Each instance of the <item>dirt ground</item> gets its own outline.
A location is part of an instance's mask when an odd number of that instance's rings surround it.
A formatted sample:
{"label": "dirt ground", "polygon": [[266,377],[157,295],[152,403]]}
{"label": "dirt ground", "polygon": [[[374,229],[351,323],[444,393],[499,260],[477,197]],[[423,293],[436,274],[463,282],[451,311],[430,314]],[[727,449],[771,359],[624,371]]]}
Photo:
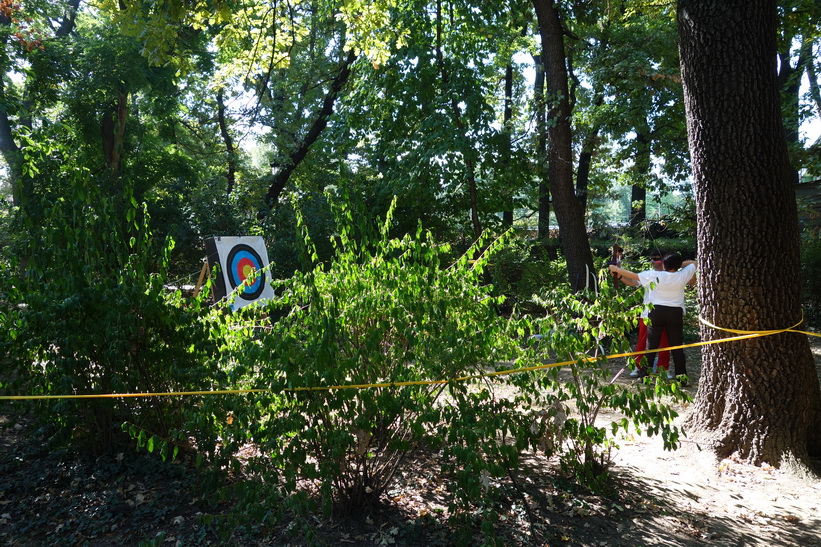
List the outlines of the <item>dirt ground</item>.
{"label": "dirt ground", "polygon": [[[615,458],[614,473],[637,486],[649,497],[657,499],[666,510],[661,512],[647,507],[632,516],[630,525],[625,527],[624,545],[710,545],[733,546],[821,546],[821,477],[804,475],[787,470],[750,466],[731,459],[718,461],[715,456],[685,439],[682,448],[672,453],[663,450],[659,438],[637,437],[622,444]],[[686,390],[695,397],[701,360],[699,348],[688,350],[688,369],[693,380]],[[818,338],[810,338],[818,372],[821,379],[821,343]],[[686,416],[687,408],[681,408],[679,422]]]}
{"label": "dirt ground", "polygon": [[[456,531],[445,522],[447,488],[438,479],[436,456],[429,454],[407,463],[381,506],[366,513],[344,518],[311,517],[309,534],[288,522],[267,522],[223,533],[205,517],[230,515],[234,509],[229,503],[204,499],[196,485],[202,480],[184,460],[168,465],[146,455],[114,454],[93,459],[47,449],[23,415],[9,405],[0,408],[0,456],[0,545],[88,545],[92,546],[165,545],[406,545],[431,547],[457,544]],[[768,467],[754,467],[731,460],[718,461],[685,439],[682,448],[674,452],[663,451],[661,438],[635,435],[620,441],[612,469],[614,492],[603,497],[578,488],[553,471],[555,463],[531,454],[516,482],[503,485],[504,496],[497,508],[500,518],[497,530],[502,545],[575,546],[821,546],[821,477],[801,476]],[[688,367],[692,380],[686,390],[695,396],[700,364],[700,349],[688,349]],[[815,337],[811,342],[821,377],[821,341]],[[481,544],[477,533],[467,544]],[[678,408],[682,418],[688,409]]]}

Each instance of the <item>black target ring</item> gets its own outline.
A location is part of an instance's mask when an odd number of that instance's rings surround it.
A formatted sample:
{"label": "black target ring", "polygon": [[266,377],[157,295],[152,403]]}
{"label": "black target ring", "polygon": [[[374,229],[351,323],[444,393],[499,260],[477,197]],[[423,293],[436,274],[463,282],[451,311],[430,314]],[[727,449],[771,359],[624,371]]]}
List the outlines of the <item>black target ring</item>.
{"label": "black target ring", "polygon": [[[260,297],[266,285],[266,273],[262,271],[264,266],[260,255],[251,246],[244,244],[237,244],[230,251],[227,258],[227,277],[232,290],[244,284],[245,288],[239,295],[243,300],[253,301]],[[254,276],[253,283],[245,281]]]}

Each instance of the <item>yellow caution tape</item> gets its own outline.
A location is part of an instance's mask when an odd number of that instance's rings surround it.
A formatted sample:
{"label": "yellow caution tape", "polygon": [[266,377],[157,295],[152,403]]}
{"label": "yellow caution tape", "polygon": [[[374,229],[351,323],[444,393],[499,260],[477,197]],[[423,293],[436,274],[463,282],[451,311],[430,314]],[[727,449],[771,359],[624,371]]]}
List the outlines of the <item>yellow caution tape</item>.
{"label": "yellow caution tape", "polygon": [[222,390],[214,391],[210,390],[200,391],[156,392],[121,393],[99,394],[79,394],[57,395],[35,395],[13,396],[0,396],[0,400],[33,400],[37,399],[41,400],[52,399],[82,399],[105,398],[123,398],[146,397],[173,396],[214,395],[254,393],[271,391],[268,389],[234,389],[232,390]]}
{"label": "yellow caution tape", "polygon": [[[598,358],[588,357],[575,360],[570,360],[546,364],[530,366],[457,377],[449,380],[427,380],[335,385],[325,386],[289,388],[282,390],[291,392],[322,391],[349,389],[386,388],[427,385],[439,385],[451,382],[461,382],[483,378],[507,375],[542,370],[575,364],[579,362],[595,362]],[[127,398],[144,397],[245,394],[268,392],[273,390],[266,388],[217,390],[209,391],[188,391],[141,393],[123,393],[70,395],[42,395],[0,396],[0,400],[34,400],[57,399]],[[656,349],[621,353],[604,356],[607,360],[676,349],[681,349],[759,337],[783,331],[778,331],[759,331],[727,338],[693,343]]]}
{"label": "yellow caution tape", "polygon": [[[575,364],[579,362],[595,362],[598,358],[588,357],[579,359],[510,369],[457,377],[449,380],[428,380],[389,382],[289,388],[282,390],[291,392],[312,391],[323,391],[348,389],[391,388],[395,387],[446,384],[450,382],[461,382],[483,378],[530,372]],[[42,395],[0,396],[0,400],[31,400],[64,399],[121,398],[176,396],[248,394],[273,391],[266,388],[217,390],[209,391],[189,391],[142,393],[126,393],[67,395]],[[790,328],[758,331],[750,331],[718,327],[699,316],[700,321],[711,328],[735,334],[736,336],[656,349],[621,353],[605,356],[606,360],[685,348],[695,347],[761,337],[786,332],[791,332],[821,337],[821,334],[798,330],[795,328],[804,322],[803,315],[801,320]]]}
{"label": "yellow caution tape", "polygon": [[699,317],[699,321],[708,326],[715,329],[736,334],[758,334],[763,336],[787,332],[792,332],[801,333],[813,336],[821,336],[820,334],[796,330],[796,327],[802,324],[804,320],[803,313],[801,319],[794,325],[784,329],[780,329],[757,331],[742,330],[736,329],[731,329],[717,326],[709,322],[700,316]]}

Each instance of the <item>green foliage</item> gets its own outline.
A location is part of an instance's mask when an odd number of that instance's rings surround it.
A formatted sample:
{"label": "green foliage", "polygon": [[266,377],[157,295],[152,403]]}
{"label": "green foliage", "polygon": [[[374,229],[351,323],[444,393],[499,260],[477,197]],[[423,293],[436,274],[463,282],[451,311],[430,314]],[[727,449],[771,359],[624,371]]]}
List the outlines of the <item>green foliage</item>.
{"label": "green foliage", "polygon": [[[28,246],[12,269],[19,274],[4,278],[4,335],[18,392],[48,396],[104,393],[157,392],[204,389],[219,375],[213,366],[218,347],[199,302],[183,302],[180,293],[170,293],[162,284],[173,244],[171,240],[160,246],[151,234],[145,212],[127,192],[125,201],[103,195],[93,182],[78,175],[71,194],[42,206],[45,213],[41,226],[28,225]],[[51,399],[38,402],[36,408],[41,418],[52,425],[55,442],[73,442],[100,453],[125,440],[118,432],[121,423],[127,421],[140,429],[136,436],[150,450],[159,449],[164,457],[172,454],[171,435],[183,422],[186,411],[196,406],[196,399],[156,398],[141,399]]]}
{"label": "green foliage", "polygon": [[488,268],[488,275],[496,293],[506,297],[500,308],[506,314],[510,314],[515,307],[520,311],[541,311],[540,307],[534,305],[533,296],[540,292],[543,287],[559,285],[565,282],[567,274],[565,261],[561,258],[550,259],[553,251],[542,242],[518,238],[511,238],[504,247],[497,252]]}

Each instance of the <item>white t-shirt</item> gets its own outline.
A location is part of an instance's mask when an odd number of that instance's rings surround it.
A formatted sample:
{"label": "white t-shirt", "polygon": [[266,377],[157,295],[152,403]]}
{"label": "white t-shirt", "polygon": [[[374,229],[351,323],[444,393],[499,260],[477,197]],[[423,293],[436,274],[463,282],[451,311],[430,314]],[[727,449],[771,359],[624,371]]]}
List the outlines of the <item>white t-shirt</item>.
{"label": "white t-shirt", "polygon": [[656,306],[681,307],[684,311],[684,288],[696,273],[696,264],[690,264],[674,272],[649,270],[638,273],[640,283],[645,291],[645,304],[650,303]]}

